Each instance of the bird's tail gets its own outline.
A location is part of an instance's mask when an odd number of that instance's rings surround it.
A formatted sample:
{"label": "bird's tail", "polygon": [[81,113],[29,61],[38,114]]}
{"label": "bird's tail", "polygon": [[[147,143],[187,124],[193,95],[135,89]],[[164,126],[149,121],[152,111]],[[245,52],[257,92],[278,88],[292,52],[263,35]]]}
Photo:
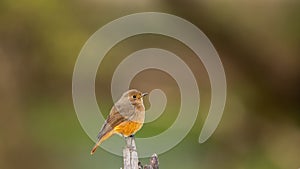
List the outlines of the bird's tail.
{"label": "bird's tail", "polygon": [[92,156],[100,144],[96,143],[96,144],[91,151],[90,153]]}
{"label": "bird's tail", "polygon": [[98,139],[98,141],[92,149],[90,153],[92,156],[102,142],[109,138],[113,133],[113,131],[112,131],[110,132],[109,132],[105,134],[101,137]]}

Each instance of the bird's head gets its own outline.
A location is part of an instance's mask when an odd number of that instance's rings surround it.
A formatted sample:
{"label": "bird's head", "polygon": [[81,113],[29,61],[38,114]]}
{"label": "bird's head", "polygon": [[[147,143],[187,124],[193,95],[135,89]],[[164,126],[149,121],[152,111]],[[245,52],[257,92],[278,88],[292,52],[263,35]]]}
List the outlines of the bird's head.
{"label": "bird's head", "polygon": [[143,97],[149,94],[147,93],[143,93],[135,89],[132,89],[124,93],[123,97],[127,97],[127,98],[132,105],[136,105],[143,104]]}

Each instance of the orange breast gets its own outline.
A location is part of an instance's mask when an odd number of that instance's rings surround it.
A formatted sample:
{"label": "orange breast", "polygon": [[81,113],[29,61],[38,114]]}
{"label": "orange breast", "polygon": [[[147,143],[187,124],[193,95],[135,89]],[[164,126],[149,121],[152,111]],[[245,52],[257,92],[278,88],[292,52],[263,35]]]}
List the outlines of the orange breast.
{"label": "orange breast", "polygon": [[126,121],[128,122],[124,122],[114,128],[114,131],[123,135],[127,137],[134,134],[142,127],[143,123],[134,122],[130,121]]}

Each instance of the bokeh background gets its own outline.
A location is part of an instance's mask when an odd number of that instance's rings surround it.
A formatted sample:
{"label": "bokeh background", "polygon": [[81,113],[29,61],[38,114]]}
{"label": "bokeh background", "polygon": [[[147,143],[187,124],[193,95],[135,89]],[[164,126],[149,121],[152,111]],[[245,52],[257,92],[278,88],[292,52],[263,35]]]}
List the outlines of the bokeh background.
{"label": "bokeh background", "polygon": [[[154,11],[173,14],[192,22],[204,32],[215,46],[223,63],[227,77],[228,91],[226,107],[221,123],[212,137],[203,144],[198,144],[198,138],[210,104],[210,86],[207,73],[200,60],[183,43],[167,37],[155,35],[142,35],[129,38],[116,45],[107,55],[99,67],[96,83],[96,93],[100,110],[106,115],[113,104],[110,92],[111,77],[116,66],[129,54],[140,49],[151,47],[162,48],[173,52],[183,59],[197,76],[197,80],[201,94],[201,106],[196,124],[184,140],[173,149],[159,156],[161,168],[191,168],[274,169],[296,169],[300,167],[300,47],[300,1],[285,0],[245,1],[232,0],[227,2],[219,0],[209,1],[151,0],[104,1],[90,0],[61,1],[57,0],[20,1],[0,0],[0,157],[0,169],[35,169],[40,168],[49,169],[58,168],[71,169],[121,168],[123,159],[100,148],[94,156],[90,156],[89,152],[94,143],[85,133],[81,127],[73,107],[72,96],[72,75],[77,56],[85,42],[94,32],[107,23],[122,16],[138,12]],[[136,137],[146,137],[155,135],[167,129],[175,119],[178,113],[179,93],[176,83],[168,74],[157,70],[148,70],[139,73],[132,81],[131,87],[147,91],[157,88],[163,89],[168,97],[167,108],[159,119],[145,125]],[[151,106],[146,98],[146,107]],[[145,164],[149,159],[140,159]]]}

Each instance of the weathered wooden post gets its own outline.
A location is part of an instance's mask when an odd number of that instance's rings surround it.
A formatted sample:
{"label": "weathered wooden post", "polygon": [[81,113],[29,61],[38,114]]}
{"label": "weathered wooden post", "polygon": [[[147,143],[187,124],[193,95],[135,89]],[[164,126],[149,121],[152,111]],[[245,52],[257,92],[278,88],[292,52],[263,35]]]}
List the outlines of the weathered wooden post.
{"label": "weathered wooden post", "polygon": [[155,169],[159,169],[159,165],[158,156],[155,154],[154,153],[150,159],[150,163],[149,165],[145,165],[144,168],[143,167],[141,163],[139,162],[138,157],[135,141],[134,137],[126,137],[125,139],[126,145],[123,150],[123,159],[124,165],[123,169]]}
{"label": "weathered wooden post", "polygon": [[138,169],[138,156],[137,154],[135,141],[134,137],[125,137],[126,145],[124,149],[123,150],[123,155],[124,169]]}

